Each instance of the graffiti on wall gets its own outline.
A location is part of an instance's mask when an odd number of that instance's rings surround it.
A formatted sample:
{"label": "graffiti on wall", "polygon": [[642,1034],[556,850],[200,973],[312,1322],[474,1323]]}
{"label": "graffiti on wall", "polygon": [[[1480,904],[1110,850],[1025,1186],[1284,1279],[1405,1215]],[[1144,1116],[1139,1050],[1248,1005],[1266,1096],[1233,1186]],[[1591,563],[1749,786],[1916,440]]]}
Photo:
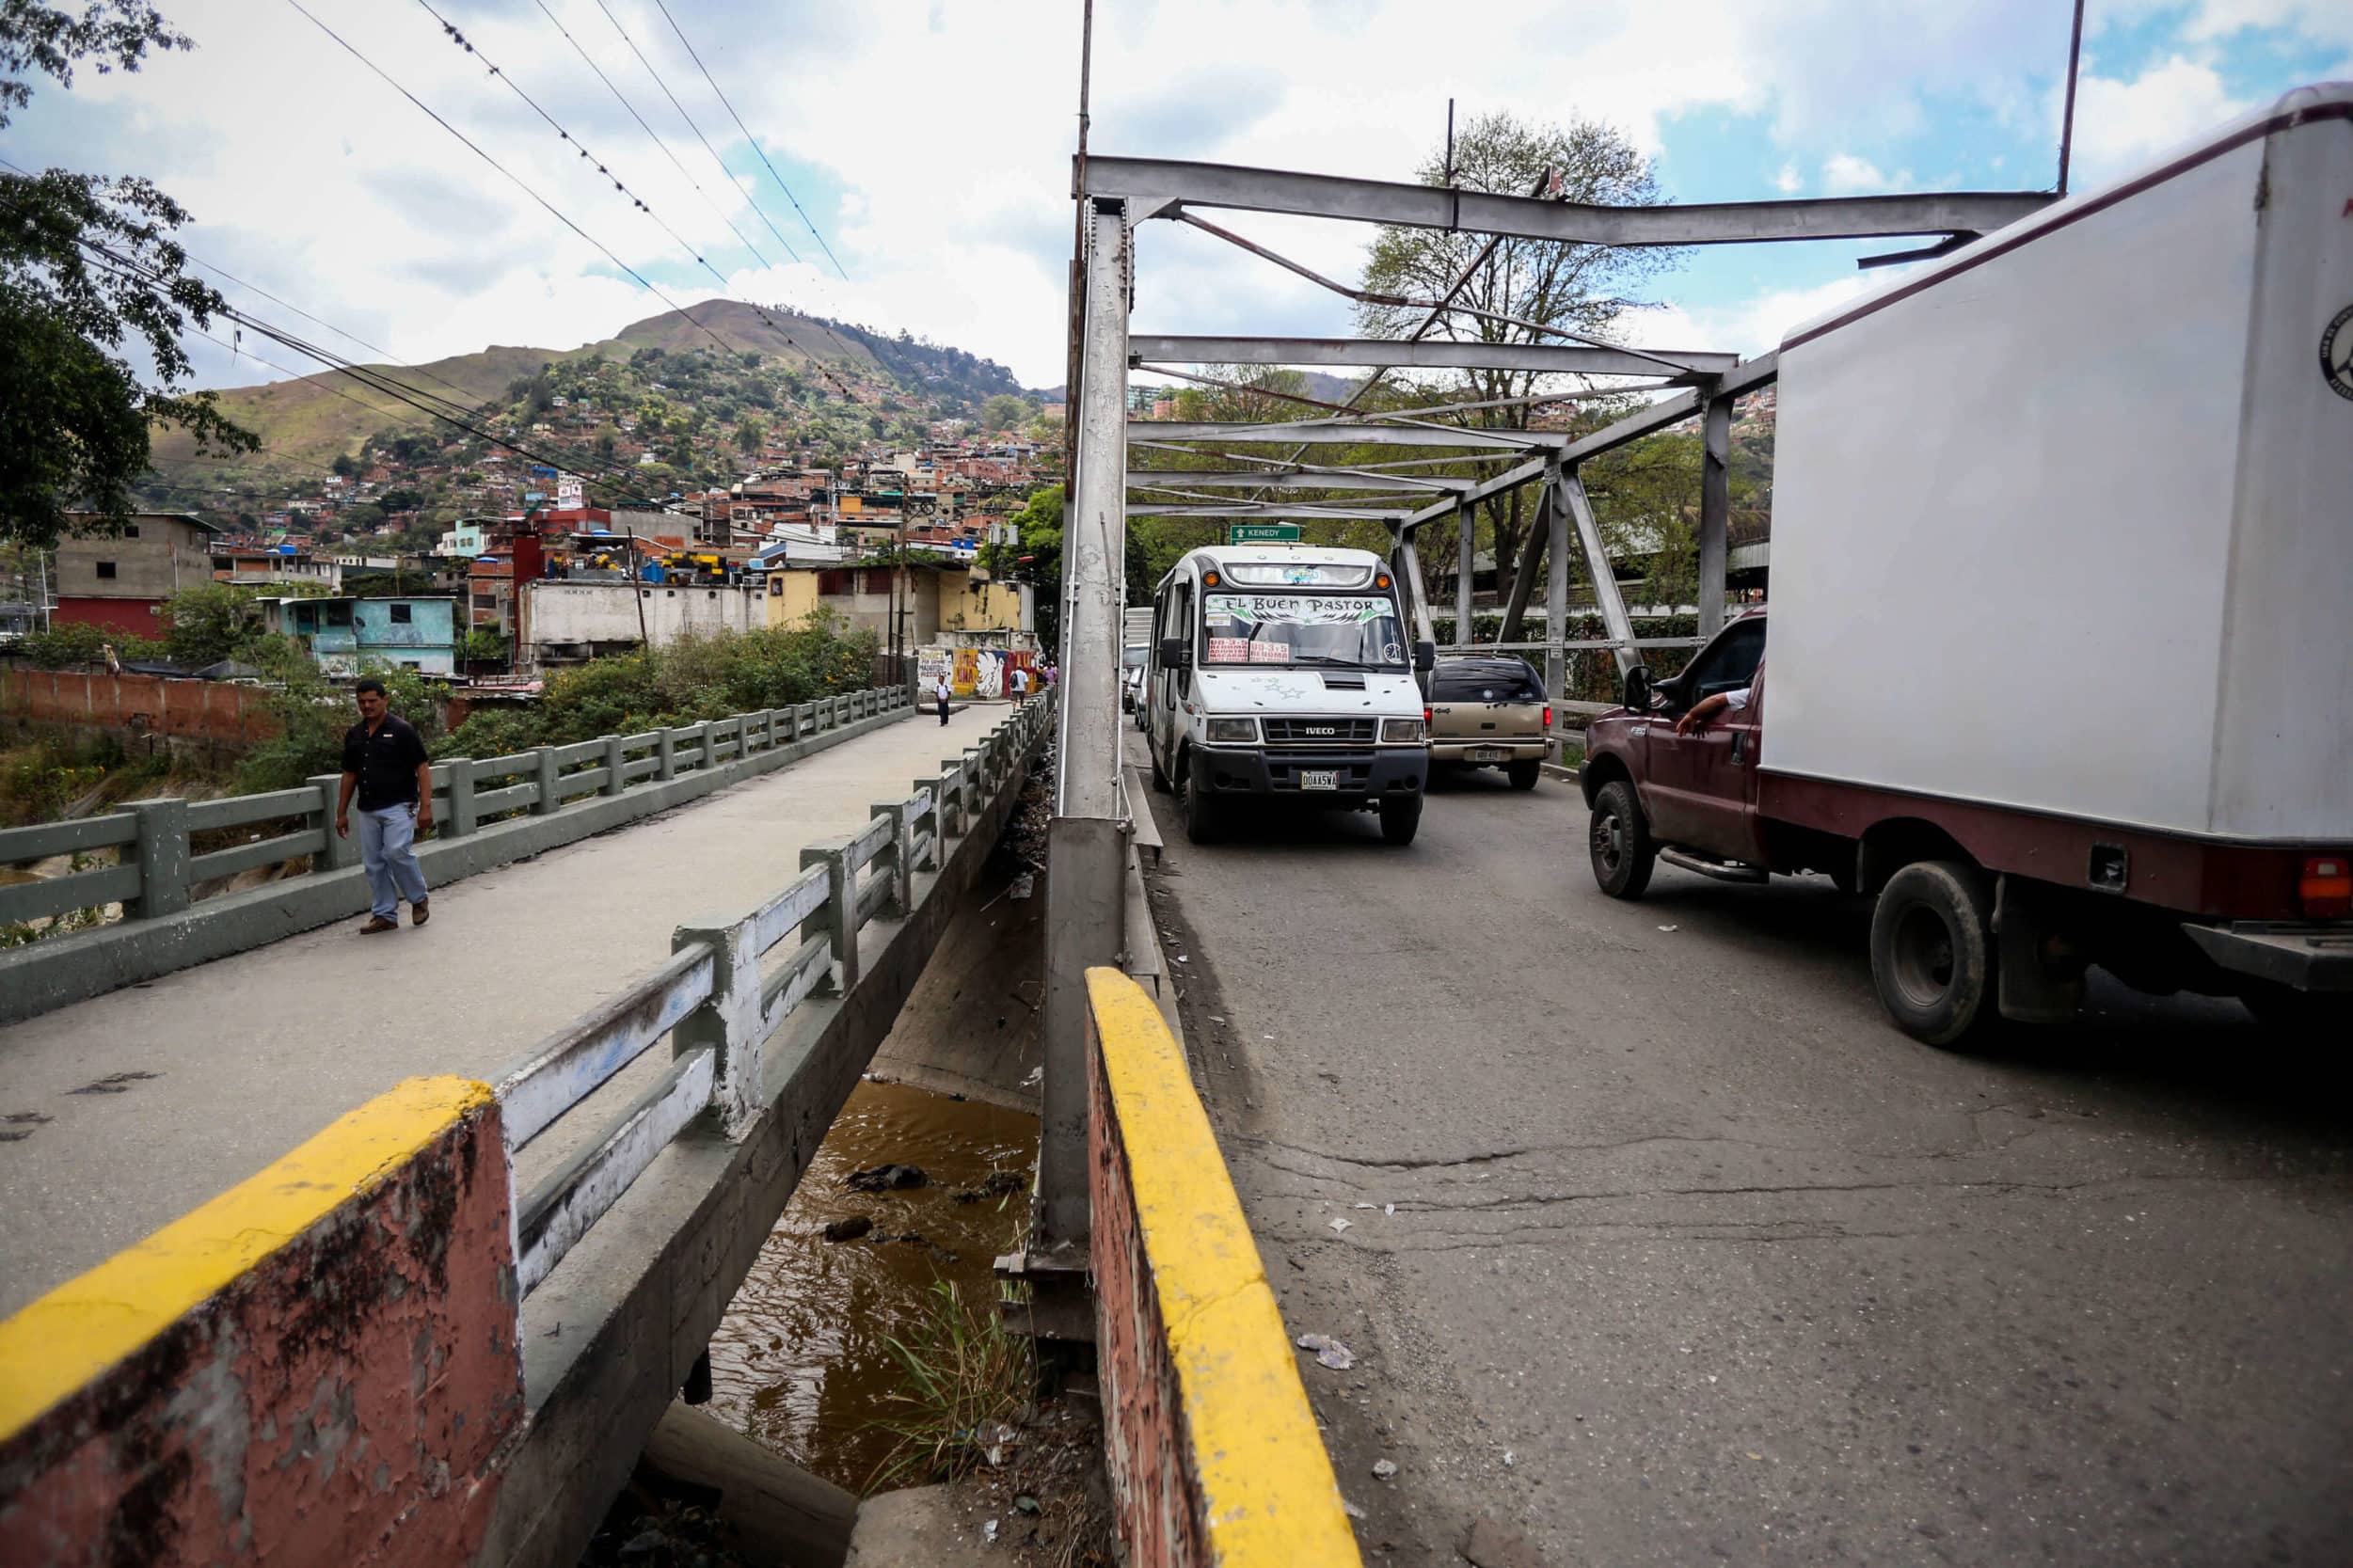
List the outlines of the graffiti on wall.
{"label": "graffiti on wall", "polygon": [[930,691],[943,674],[947,677],[955,696],[995,700],[1010,694],[1012,670],[1029,671],[1029,690],[1037,689],[1037,656],[1033,650],[960,649],[928,648],[917,651],[918,668],[922,690]]}

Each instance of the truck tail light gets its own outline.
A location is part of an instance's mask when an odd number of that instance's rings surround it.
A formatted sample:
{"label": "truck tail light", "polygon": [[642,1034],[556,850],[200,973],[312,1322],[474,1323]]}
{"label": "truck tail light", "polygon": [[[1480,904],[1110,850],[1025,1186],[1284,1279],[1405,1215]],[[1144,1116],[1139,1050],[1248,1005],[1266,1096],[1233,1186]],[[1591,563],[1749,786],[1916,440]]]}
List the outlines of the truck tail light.
{"label": "truck tail light", "polygon": [[1423,719],[1425,730],[1434,722],[1434,709],[1426,705],[1423,711]]}
{"label": "truck tail light", "polygon": [[2298,884],[2298,897],[2306,917],[2317,919],[2343,918],[2353,914],[2353,857],[2343,855],[2319,855],[2305,858]]}
{"label": "truck tail light", "polygon": [[1552,728],[1552,708],[1549,704],[1544,706],[1542,716],[1542,725],[1545,732],[1549,734]]}

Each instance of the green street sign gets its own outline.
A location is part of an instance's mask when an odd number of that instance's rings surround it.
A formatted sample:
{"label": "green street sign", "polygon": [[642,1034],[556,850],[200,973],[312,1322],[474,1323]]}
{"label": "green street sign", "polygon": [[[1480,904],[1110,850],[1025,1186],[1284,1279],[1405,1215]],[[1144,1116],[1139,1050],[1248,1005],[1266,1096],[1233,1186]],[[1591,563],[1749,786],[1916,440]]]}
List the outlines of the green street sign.
{"label": "green street sign", "polygon": [[1228,545],[1254,543],[1297,543],[1303,538],[1300,525],[1289,523],[1262,524],[1235,523],[1228,527]]}

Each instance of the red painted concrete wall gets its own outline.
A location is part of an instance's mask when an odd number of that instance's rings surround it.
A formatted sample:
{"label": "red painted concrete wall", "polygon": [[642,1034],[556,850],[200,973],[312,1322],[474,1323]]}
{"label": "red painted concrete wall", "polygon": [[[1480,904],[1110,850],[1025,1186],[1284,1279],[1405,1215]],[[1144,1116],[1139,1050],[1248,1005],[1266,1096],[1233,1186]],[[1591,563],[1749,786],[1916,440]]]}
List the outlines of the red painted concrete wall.
{"label": "red painted concrete wall", "polygon": [[98,597],[94,596],[62,596],[54,608],[52,620],[98,626],[120,632],[151,639],[160,637],[164,629],[161,612],[163,599]]}
{"label": "red painted concrete wall", "polygon": [[20,721],[119,731],[134,735],[163,735],[229,745],[246,745],[276,734],[277,724],[267,706],[267,692],[257,687],[147,675],[12,670],[0,671],[0,714]]}
{"label": "red painted concrete wall", "polygon": [[466,1563],[481,1542],[495,1497],[501,1444],[519,1428],[524,1408],[509,1235],[509,1178],[499,1109],[487,1097],[434,1139],[0,1445],[0,1561],[115,1568],[135,1564],[335,1565]]}
{"label": "red painted concrete wall", "polygon": [[1198,1527],[1202,1503],[1187,1475],[1180,1394],[1137,1220],[1124,1146],[1099,1050],[1089,1051],[1091,1260],[1097,1299],[1097,1365],[1106,1430],[1105,1452],[1121,1540],[1135,1568],[1172,1568],[1212,1560]]}

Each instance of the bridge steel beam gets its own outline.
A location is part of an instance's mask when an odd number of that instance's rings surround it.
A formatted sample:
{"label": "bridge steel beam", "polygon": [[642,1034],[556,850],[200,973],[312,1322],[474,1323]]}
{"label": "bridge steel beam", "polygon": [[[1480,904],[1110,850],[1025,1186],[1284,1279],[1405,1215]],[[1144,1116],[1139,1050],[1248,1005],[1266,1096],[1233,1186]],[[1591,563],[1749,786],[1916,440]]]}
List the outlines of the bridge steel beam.
{"label": "bridge steel beam", "polygon": [[1033,1217],[1032,1267],[1067,1262],[1083,1278],[1089,1242],[1087,969],[1119,964],[1124,942],[1125,805],[1121,782],[1121,650],[1125,576],[1127,437],[1125,389],[1133,269],[1132,239],[1124,202],[1098,198],[1089,204],[1075,476],[1065,528],[1060,707],[1055,815],[1048,831],[1046,981],[1038,1198]]}
{"label": "bridge steel beam", "polygon": [[1704,406],[1700,521],[1697,542],[1697,634],[1705,640],[1722,628],[1725,617],[1728,532],[1730,426],[1734,398],[1719,395],[1709,398]]}
{"label": "bridge steel beam", "polygon": [[1127,516],[1266,517],[1399,522],[1414,515],[1410,508],[1340,505],[1303,501],[1273,501],[1263,503],[1239,502],[1228,503],[1144,502],[1129,504],[1125,509]]}
{"label": "bridge steel beam", "polygon": [[1630,246],[1661,246],[1985,232],[2027,217],[2055,199],[2044,192],[1961,192],[1745,202],[1620,207],[1220,164],[1089,154],[1083,172],[1083,196],[1124,198],[1139,218],[1173,216],[1186,207],[1225,208],[1571,243]]}
{"label": "bridge steel beam", "polygon": [[1340,419],[1265,423],[1235,422],[1132,421],[1125,427],[1132,439],[1158,442],[1200,441],[1319,445],[1324,444],[1454,448],[1469,451],[1530,451],[1563,446],[1571,438],[1560,433],[1462,429],[1423,424],[1379,423]]}
{"label": "bridge steel beam", "polygon": [[1130,470],[1125,479],[1130,489],[1247,489],[1360,491],[1384,493],[1423,490],[1438,496],[1468,488],[1474,482],[1455,477],[1335,471],[1166,470]]}
{"label": "bridge steel beam", "polygon": [[1544,373],[1656,375],[1668,369],[1706,374],[1721,373],[1740,363],[1736,354],[1513,342],[1154,335],[1131,338],[1132,364],[1234,364],[1303,365],[1402,369],[1491,369]]}

